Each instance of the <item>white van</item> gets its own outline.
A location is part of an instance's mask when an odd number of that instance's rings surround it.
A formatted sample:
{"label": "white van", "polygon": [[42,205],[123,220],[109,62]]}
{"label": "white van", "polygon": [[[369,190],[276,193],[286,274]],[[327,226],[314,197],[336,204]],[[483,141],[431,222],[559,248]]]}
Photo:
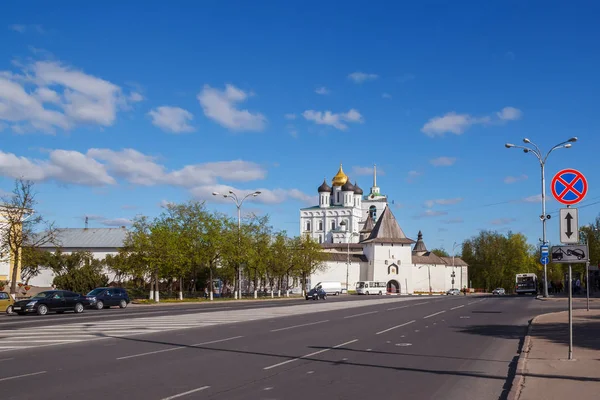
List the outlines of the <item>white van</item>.
{"label": "white van", "polygon": [[315,285],[314,288],[319,288],[319,287],[325,291],[327,295],[338,295],[342,293],[342,284],[339,282],[326,281],[324,282],[320,282]]}

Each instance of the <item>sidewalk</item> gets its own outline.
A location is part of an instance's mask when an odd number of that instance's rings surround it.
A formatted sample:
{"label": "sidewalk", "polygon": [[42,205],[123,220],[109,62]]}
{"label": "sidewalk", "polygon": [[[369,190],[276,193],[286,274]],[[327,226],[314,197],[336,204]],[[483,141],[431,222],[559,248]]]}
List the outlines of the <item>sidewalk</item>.
{"label": "sidewalk", "polygon": [[555,399],[565,399],[574,398],[578,400],[595,399],[600,398],[600,310],[573,310],[573,360],[568,360],[568,311],[540,315],[533,319],[523,346],[523,350],[519,359],[515,378],[509,398],[522,400]]}

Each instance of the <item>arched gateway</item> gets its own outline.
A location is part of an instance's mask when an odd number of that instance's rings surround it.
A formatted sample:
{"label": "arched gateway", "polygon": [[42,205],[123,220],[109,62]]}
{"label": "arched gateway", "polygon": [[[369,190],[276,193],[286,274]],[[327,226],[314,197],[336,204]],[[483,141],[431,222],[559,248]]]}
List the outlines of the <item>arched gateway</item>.
{"label": "arched gateway", "polygon": [[400,294],[400,284],[395,280],[390,280],[387,284],[387,293],[392,294]]}

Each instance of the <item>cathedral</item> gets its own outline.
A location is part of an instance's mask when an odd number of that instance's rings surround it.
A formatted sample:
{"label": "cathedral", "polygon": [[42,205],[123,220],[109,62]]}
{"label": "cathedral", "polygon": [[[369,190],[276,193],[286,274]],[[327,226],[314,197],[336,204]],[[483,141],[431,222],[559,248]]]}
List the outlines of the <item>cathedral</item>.
{"label": "cathedral", "polygon": [[309,236],[319,243],[328,257],[323,266],[309,277],[308,286],[313,287],[320,282],[340,282],[345,291],[354,290],[357,285],[374,285],[378,289],[370,294],[444,294],[450,289],[459,289],[468,288],[468,265],[458,257],[441,257],[428,250],[423,239],[422,232],[418,232],[416,241],[406,236],[388,205],[388,197],[382,194],[377,184],[376,166],[374,166],[373,181],[369,194],[365,194],[355,181],[353,185],[341,166],[333,178],[330,187],[326,180],[318,187],[319,205],[300,209],[300,234]]}

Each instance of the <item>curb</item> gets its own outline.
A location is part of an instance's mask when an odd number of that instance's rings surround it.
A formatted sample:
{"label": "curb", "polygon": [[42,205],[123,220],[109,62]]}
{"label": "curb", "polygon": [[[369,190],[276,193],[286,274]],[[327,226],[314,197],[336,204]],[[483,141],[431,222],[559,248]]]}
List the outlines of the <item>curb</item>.
{"label": "curb", "polygon": [[531,332],[536,321],[539,316],[535,316],[529,323],[526,335],[524,341],[517,363],[517,365],[510,392],[507,397],[507,400],[518,400],[520,397],[522,389],[524,386],[526,367],[526,363],[527,359],[531,346]]}

